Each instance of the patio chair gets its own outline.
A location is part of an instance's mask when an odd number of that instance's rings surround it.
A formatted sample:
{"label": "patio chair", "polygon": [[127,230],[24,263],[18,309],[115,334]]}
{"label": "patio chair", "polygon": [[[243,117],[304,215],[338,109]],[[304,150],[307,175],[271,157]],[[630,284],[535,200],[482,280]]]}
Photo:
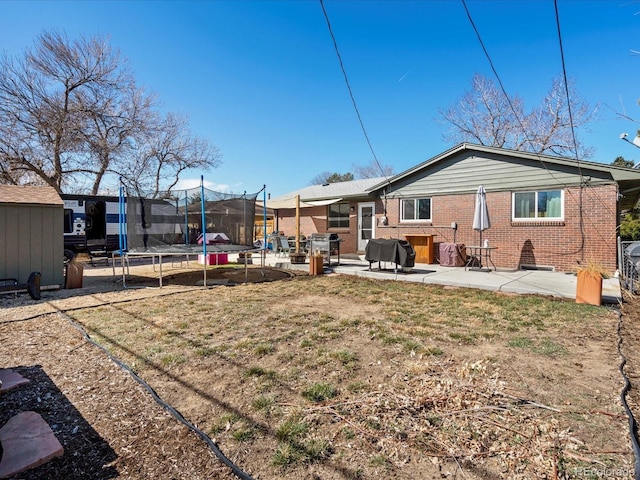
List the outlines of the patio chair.
{"label": "patio chair", "polygon": [[288,242],[287,238],[283,236],[276,236],[275,239],[277,243],[277,247],[276,254],[278,256],[288,256],[291,252],[291,247]]}

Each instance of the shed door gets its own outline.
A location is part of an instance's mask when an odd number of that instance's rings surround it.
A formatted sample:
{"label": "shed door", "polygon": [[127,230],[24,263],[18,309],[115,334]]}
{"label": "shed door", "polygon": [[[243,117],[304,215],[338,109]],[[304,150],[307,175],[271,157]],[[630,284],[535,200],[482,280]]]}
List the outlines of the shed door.
{"label": "shed door", "polygon": [[374,225],[375,205],[372,201],[371,203],[360,203],[358,206],[358,242],[357,247],[358,251],[364,251],[369,240],[375,237]]}

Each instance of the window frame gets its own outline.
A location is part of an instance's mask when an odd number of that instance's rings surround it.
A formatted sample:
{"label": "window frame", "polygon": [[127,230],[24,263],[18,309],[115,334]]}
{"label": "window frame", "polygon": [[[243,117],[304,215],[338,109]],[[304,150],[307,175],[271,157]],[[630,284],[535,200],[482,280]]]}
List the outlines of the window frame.
{"label": "window frame", "polygon": [[[432,197],[412,197],[408,198],[400,198],[400,223],[431,223],[433,218],[433,204]],[[418,218],[419,212],[420,212],[419,203],[421,201],[429,201],[429,218]],[[405,202],[412,201],[413,203],[413,210],[414,218],[409,219],[405,218]]]}
{"label": "window frame", "polygon": [[[327,229],[347,229],[350,227],[351,205],[347,202],[338,202],[327,205]],[[340,209],[346,209],[346,216],[344,212],[340,211],[338,216],[332,216],[332,207],[340,207]],[[332,222],[337,222],[337,224],[333,224]]]}
{"label": "window frame", "polygon": [[[513,222],[529,222],[533,221],[538,222],[551,222],[564,221],[565,213],[565,194],[564,189],[557,188],[555,189],[548,189],[528,190],[516,191],[512,192],[511,199],[512,203],[511,208],[511,216]],[[540,216],[540,213],[538,209],[539,194],[546,192],[560,192],[560,216],[556,217]],[[531,217],[516,217],[516,194],[534,194],[535,216]]]}

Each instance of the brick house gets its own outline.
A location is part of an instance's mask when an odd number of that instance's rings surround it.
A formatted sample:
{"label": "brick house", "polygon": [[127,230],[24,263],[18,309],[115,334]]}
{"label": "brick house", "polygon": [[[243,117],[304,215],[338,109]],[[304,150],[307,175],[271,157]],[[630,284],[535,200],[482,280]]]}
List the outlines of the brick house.
{"label": "brick house", "polygon": [[337,233],[342,240],[342,253],[363,253],[369,238],[400,238],[414,234],[432,234],[434,242],[434,261],[438,261],[438,244],[442,242],[478,245],[479,233],[472,228],[476,193],[480,184],[485,187],[491,227],[482,234],[495,248],[492,258],[497,266],[504,269],[539,268],[572,271],[580,264],[596,262],[613,272],[616,268],[617,234],[621,213],[632,209],[640,196],[640,171],[635,169],[463,143],[393,177],[361,180],[305,188],[274,199],[271,205],[275,212],[276,229],[295,236],[296,210],[291,201],[299,195],[301,206],[299,210],[300,234]]}

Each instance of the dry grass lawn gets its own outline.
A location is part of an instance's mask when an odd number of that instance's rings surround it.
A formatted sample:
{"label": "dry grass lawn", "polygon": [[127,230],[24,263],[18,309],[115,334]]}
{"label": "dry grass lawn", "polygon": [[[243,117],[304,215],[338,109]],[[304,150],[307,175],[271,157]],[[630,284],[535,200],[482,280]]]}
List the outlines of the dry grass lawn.
{"label": "dry grass lawn", "polygon": [[[618,370],[617,336],[618,316],[613,310],[535,296],[520,296],[336,275],[314,276],[301,275],[285,280],[201,289],[132,299],[115,294],[89,308],[69,309],[65,314],[142,378],[167,402],[216,442],[221,451],[246,473],[257,479],[494,478],[590,478],[610,469],[632,473],[633,457],[628,434],[628,421],[619,398],[623,382]],[[21,326],[17,323],[0,324],[0,336]]]}

